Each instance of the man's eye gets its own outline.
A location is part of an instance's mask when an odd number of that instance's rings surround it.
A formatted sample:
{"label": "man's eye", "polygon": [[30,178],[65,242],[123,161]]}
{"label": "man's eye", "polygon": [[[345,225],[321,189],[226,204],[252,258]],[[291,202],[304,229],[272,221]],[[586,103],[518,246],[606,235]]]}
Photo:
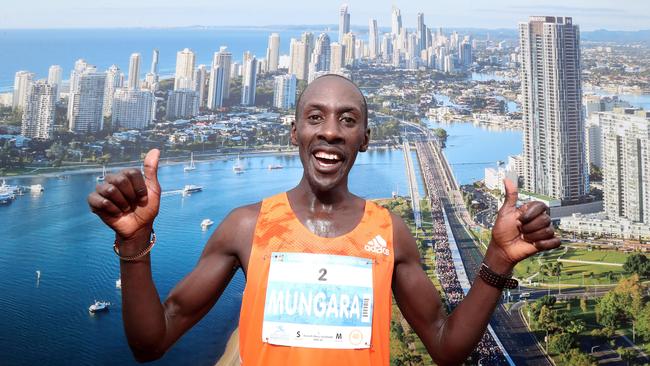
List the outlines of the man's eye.
{"label": "man's eye", "polygon": [[354,118],[350,117],[343,117],[340,119],[344,122],[349,123],[354,123],[357,121]]}
{"label": "man's eye", "polygon": [[319,115],[311,115],[307,117],[309,118],[307,119],[312,120],[318,120],[322,117]]}

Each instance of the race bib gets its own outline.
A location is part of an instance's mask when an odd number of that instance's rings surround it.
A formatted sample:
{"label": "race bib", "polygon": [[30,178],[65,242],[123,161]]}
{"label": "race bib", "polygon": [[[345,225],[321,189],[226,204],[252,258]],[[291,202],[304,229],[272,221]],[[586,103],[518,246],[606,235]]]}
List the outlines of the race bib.
{"label": "race bib", "polygon": [[301,253],[272,253],[268,278],[262,334],[262,341],[276,345],[315,348],[354,349],[369,348],[371,339],[373,300],[372,259],[347,256]]}

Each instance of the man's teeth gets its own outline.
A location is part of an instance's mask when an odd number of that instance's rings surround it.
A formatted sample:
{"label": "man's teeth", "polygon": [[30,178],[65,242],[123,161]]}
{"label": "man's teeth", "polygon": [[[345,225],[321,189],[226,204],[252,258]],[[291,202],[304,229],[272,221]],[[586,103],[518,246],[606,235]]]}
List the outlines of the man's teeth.
{"label": "man's teeth", "polygon": [[335,154],[331,154],[323,152],[318,152],[314,155],[318,158],[330,160],[336,160],[336,161],[340,160],[340,158],[339,156]]}

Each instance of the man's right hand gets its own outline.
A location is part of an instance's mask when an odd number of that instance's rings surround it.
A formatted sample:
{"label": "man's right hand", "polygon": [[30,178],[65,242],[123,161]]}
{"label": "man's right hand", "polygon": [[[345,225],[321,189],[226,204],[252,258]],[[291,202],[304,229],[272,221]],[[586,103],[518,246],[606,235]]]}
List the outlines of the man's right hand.
{"label": "man's right hand", "polygon": [[88,202],[92,212],[98,215],[103,222],[113,229],[121,240],[126,241],[145,231],[151,230],[153,222],[159,211],[161,190],[157,177],[157,172],[160,154],[160,150],[152,149],[147,154],[144,161],[144,178],[139,169],[125,169],[116,174],[107,175],[103,184],[97,185],[96,190],[88,196]]}

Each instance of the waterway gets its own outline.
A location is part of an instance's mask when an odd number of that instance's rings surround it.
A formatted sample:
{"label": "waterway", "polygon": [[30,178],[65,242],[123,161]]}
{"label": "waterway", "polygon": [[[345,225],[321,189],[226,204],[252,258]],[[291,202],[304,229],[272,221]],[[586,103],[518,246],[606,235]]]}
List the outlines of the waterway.
{"label": "waterway", "polygon": [[[121,313],[121,294],[114,284],[119,275],[119,264],[112,250],[113,235],[88,208],[85,197],[95,188],[97,173],[72,175],[67,179],[45,178],[13,179],[6,182],[13,185],[43,184],[45,191],[41,196],[22,195],[11,204],[0,206],[0,295],[0,365],[89,365],[94,364],[135,365],[124,336]],[[246,173],[237,175],[232,172],[233,161],[198,162],[196,171],[184,174],[182,165],[163,165],[159,171],[160,181],[164,191],[179,189],[188,183],[205,186],[204,191],[189,196],[167,195],[163,197],[159,216],[154,224],[159,240],[152,252],[153,274],[160,296],[164,298],[178,281],[192,269],[199,257],[204,244],[217,225],[206,232],[201,231],[200,222],[208,217],[218,223],[235,207],[258,201],[265,197],[291,188],[298,182],[303,171],[297,156],[241,157]],[[243,275],[239,272],[213,309],[160,360],[152,365],[212,365],[224,349],[228,336],[237,324],[244,282]],[[406,194],[407,184],[402,150],[378,150],[360,154],[350,177],[350,190],[366,198],[389,197],[398,186],[401,194]],[[87,308],[95,299],[112,302],[109,312],[90,315]],[[284,169],[268,170],[270,164],[282,164]],[[42,274],[39,282],[36,276],[37,269]]]}

